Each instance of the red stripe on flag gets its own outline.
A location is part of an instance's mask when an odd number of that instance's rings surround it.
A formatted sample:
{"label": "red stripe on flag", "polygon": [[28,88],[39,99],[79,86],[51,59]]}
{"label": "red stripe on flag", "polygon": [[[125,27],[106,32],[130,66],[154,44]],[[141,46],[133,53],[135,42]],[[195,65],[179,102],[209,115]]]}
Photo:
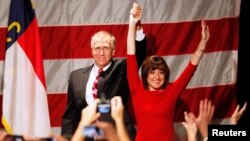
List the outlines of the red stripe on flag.
{"label": "red stripe on flag", "polygon": [[5,54],[6,45],[6,41],[7,35],[6,37],[7,33],[7,28],[0,28],[0,60],[4,60]]}
{"label": "red stripe on flag", "polygon": [[49,107],[50,118],[51,124],[52,127],[56,127],[61,126],[62,122],[62,117],[66,107],[67,101],[67,94],[63,93],[65,94],[49,94],[47,95]]}
{"label": "red stripe on flag", "polygon": [[[41,48],[38,26],[37,20],[35,17],[25,32],[18,38],[18,42],[23,49],[27,56],[31,62],[36,73],[36,74],[44,86],[45,90],[46,88],[45,78],[44,76],[43,59],[42,55]],[[34,37],[35,36],[37,37]]]}
{"label": "red stripe on flag", "polygon": [[[176,23],[164,24],[144,25],[145,32],[148,39],[147,43],[148,49],[149,54],[156,54],[164,56],[167,55],[188,54],[192,54],[196,49],[198,42],[199,44],[201,33],[200,27],[201,21],[193,21],[195,22]],[[206,52],[224,51],[233,50],[238,50],[238,37],[239,33],[238,22],[238,18],[226,18],[228,19],[214,20],[207,21],[211,35],[208,44],[207,42]]]}
{"label": "red stripe on flag", "polygon": [[[94,26],[52,27],[46,27],[40,28],[41,38],[43,41],[44,58],[49,59],[57,59],[80,58],[91,58],[90,43],[90,39],[93,33],[100,30],[105,30],[109,31],[115,35],[117,41],[116,52],[115,57],[124,57],[126,54],[126,45],[127,25],[103,25],[101,26]],[[147,37],[147,46],[149,54],[168,55],[185,54],[189,54],[193,53],[200,39],[200,24],[199,20],[194,22],[177,23],[155,24],[144,24],[143,27],[145,33]],[[238,18],[227,18],[229,19],[214,20],[208,21],[209,26],[211,33],[211,37],[206,51],[209,52],[220,51],[237,50],[238,46],[238,36],[239,32],[238,25]]]}
{"label": "red stripe on flag", "polygon": [[208,87],[204,87],[192,89],[186,89],[182,95],[181,96],[177,103],[175,117],[175,121],[184,121],[183,111],[189,111],[193,112],[197,117],[199,112],[199,108],[197,106],[201,100],[206,98],[212,100],[212,102],[215,106],[215,112],[213,118],[214,119],[219,119],[226,118],[230,117],[234,110],[235,110],[236,100],[236,85],[220,85],[222,86]]}
{"label": "red stripe on flag", "polygon": [[[117,42],[116,54],[114,55],[117,57],[124,57],[126,54],[126,45],[127,25],[106,25],[84,26],[70,26],[48,27],[41,27],[39,28],[41,43],[43,54],[44,59],[60,59],[83,58],[91,58],[90,43],[90,39],[93,33],[100,30],[106,30],[112,32],[116,38]],[[147,46],[149,54],[167,55],[188,54],[193,53],[200,38],[200,21],[193,21],[193,22],[152,24],[145,23],[143,26],[144,31],[147,37]],[[238,18],[225,18],[227,19],[213,20],[208,21],[209,26],[211,34],[206,50],[208,52],[235,50],[239,49],[238,48],[238,44],[239,28]],[[4,49],[5,42],[5,38],[0,38],[0,50]],[[0,31],[4,34],[7,29],[3,28]],[[0,53],[0,59],[4,58],[3,54]]]}

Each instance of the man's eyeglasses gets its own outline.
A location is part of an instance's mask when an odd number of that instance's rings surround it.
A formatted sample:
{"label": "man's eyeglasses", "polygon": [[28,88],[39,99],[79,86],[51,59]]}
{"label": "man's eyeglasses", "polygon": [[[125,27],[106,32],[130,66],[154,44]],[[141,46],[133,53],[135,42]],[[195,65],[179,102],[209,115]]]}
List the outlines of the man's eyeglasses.
{"label": "man's eyeglasses", "polygon": [[105,47],[98,47],[92,48],[95,53],[100,53],[102,51],[106,53],[107,52],[111,51],[113,48],[104,46]]}

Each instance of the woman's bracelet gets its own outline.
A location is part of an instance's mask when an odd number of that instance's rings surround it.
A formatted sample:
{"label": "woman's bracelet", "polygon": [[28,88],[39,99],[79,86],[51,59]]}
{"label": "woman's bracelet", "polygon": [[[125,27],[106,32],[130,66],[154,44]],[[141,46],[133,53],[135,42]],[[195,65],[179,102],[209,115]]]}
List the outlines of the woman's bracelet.
{"label": "woman's bracelet", "polygon": [[198,50],[201,54],[202,53],[204,52],[204,48],[203,50],[199,48],[197,48],[197,52]]}

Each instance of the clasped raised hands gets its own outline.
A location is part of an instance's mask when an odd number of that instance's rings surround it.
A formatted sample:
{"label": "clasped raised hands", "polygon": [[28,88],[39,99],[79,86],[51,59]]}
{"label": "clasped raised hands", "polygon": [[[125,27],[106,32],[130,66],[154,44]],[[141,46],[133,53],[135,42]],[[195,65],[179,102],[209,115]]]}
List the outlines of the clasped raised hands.
{"label": "clasped raised hands", "polygon": [[142,13],[142,9],[141,9],[140,5],[136,4],[138,3],[133,3],[133,6],[131,10],[130,11],[130,23],[132,23],[137,24],[138,22],[141,18]]}

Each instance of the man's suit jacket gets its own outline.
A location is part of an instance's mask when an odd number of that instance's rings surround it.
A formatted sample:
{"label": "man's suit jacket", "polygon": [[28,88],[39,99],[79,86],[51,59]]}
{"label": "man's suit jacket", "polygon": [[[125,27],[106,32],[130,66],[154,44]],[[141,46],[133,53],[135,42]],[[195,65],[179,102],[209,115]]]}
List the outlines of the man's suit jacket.
{"label": "man's suit jacket", "polygon": [[[100,97],[100,93],[105,93],[106,99],[110,99],[115,96],[121,96],[125,107],[125,119],[124,117],[126,127],[129,134],[132,140],[134,140],[136,132],[133,121],[131,117],[128,112],[127,106],[129,98],[129,93],[130,93],[128,84],[127,80],[126,67],[126,58],[121,58],[119,59],[113,59],[109,68],[105,71],[100,74],[98,84],[98,97]],[[81,113],[82,109],[86,107],[87,103],[85,99],[86,87],[89,76],[93,65],[85,68],[79,69],[71,72],[69,79],[68,94],[68,101],[67,105],[66,110],[63,116],[62,129],[61,134],[69,138],[73,135],[77,127],[81,117]],[[141,60],[146,57],[146,38],[140,42],[136,42],[137,48],[141,48],[141,50],[137,52],[138,59]]]}

